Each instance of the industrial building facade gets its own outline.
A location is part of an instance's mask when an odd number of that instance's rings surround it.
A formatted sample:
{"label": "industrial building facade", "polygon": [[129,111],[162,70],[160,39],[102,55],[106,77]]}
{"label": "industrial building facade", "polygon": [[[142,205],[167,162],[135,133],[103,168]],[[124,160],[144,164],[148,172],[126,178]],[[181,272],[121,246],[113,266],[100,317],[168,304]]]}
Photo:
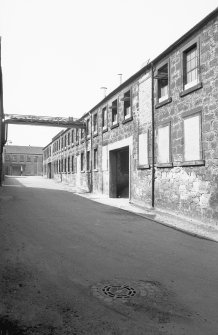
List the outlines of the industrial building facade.
{"label": "industrial building facade", "polygon": [[44,149],[43,165],[44,175],[48,177],[64,181],[75,187],[91,192],[97,192],[113,197],[128,197],[130,202],[143,206],[151,206],[205,221],[214,223],[218,223],[218,9],[216,9],[156,58],[113,91],[80,119],[86,125],[86,129],[68,129],[57,134]]}
{"label": "industrial building facade", "polygon": [[43,176],[43,152],[41,147],[22,146],[6,145],[4,148],[3,156],[3,160],[4,164],[3,163],[4,175],[22,176],[20,175],[27,176]]}

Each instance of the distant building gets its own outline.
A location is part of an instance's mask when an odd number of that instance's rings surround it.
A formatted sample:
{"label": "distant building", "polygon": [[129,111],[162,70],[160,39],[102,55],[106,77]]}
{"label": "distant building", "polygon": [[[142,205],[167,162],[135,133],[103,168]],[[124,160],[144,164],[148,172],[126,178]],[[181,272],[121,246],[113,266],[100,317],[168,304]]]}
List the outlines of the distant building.
{"label": "distant building", "polygon": [[6,145],[4,149],[4,174],[7,175],[22,176],[20,175],[29,176],[38,175],[38,176],[43,174],[43,155],[41,147],[21,146]]}

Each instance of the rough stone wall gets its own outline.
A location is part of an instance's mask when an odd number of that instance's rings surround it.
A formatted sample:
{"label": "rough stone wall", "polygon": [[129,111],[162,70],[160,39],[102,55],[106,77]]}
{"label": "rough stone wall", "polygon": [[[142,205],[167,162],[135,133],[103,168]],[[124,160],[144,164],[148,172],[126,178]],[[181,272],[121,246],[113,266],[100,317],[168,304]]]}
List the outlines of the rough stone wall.
{"label": "rough stone wall", "polygon": [[[183,214],[204,220],[206,219],[214,222],[218,222],[218,162],[217,158],[218,130],[218,19],[211,21],[192,38],[199,38],[200,58],[200,72],[202,88],[181,97],[180,92],[182,91],[181,60],[181,46],[170,55],[170,90],[172,102],[162,107],[155,110],[155,123],[158,124],[165,121],[171,121],[171,148],[173,168],[162,168],[156,167],[155,194],[155,205],[161,207],[176,211]],[[183,166],[183,148],[184,144],[183,133],[183,118],[184,112],[193,110],[199,108],[202,114],[202,142],[203,158],[205,161],[205,166]]]}

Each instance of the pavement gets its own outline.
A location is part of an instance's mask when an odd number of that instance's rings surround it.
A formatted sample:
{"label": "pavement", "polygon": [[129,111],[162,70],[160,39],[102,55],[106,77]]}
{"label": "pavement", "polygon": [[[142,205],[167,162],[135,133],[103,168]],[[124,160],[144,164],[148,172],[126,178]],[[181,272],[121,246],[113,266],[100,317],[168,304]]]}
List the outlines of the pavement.
{"label": "pavement", "polygon": [[[62,183],[65,189],[85,198],[110,206],[119,208],[121,209],[135,214],[161,224],[183,232],[196,237],[201,238],[207,239],[213,241],[218,242],[218,221],[216,226],[211,224],[207,222],[204,222],[183,216],[172,213],[160,209],[149,207],[151,208],[142,207],[137,205],[130,202],[128,198],[110,198],[106,195],[89,193],[83,190],[79,190],[67,184]],[[57,181],[54,182],[57,183]]]}

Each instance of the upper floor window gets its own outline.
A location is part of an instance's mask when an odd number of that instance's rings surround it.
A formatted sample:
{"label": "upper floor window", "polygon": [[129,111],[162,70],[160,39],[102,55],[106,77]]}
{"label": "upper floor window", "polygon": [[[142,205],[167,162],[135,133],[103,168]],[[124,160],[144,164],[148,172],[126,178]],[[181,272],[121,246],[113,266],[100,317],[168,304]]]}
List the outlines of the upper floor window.
{"label": "upper floor window", "polygon": [[68,145],[70,145],[70,133],[69,131],[67,137],[68,135]]}
{"label": "upper floor window", "polygon": [[107,109],[105,106],[102,110],[102,126],[103,130],[106,130],[107,128]]}
{"label": "upper floor window", "polygon": [[66,147],[67,143],[67,136],[65,134],[64,139],[64,147]]}
{"label": "upper floor window", "polygon": [[181,55],[182,59],[181,62],[182,69],[181,67],[182,75],[182,92],[179,93],[181,97],[194,91],[203,87],[202,86],[200,75],[200,61],[199,42],[199,38],[194,38],[196,39],[192,40],[183,47],[181,49]]}
{"label": "upper floor window", "polygon": [[10,155],[6,155],[6,161],[9,161],[10,159]]}
{"label": "upper floor window", "polygon": [[112,125],[114,125],[118,123],[118,101],[117,99],[113,101],[112,104]]}
{"label": "upper floor window", "polygon": [[79,141],[79,129],[76,129],[76,143],[80,142]]}
{"label": "upper floor window", "polygon": [[24,162],[24,155],[20,155],[20,162]]}
{"label": "upper floor window", "polygon": [[74,141],[74,130],[72,130],[71,133],[71,142],[73,145]]}
{"label": "upper floor window", "polygon": [[159,103],[163,102],[163,101],[168,99],[169,95],[169,82],[168,67],[168,63],[165,64],[165,65],[158,69],[157,73],[158,93],[158,101]]}
{"label": "upper floor window", "polygon": [[90,134],[90,118],[88,118],[86,122],[86,128],[87,136],[91,135]]}
{"label": "upper floor window", "polygon": [[34,162],[36,163],[38,161],[38,157],[36,156],[34,156]]}
{"label": "upper floor window", "polygon": [[93,116],[93,133],[96,134],[97,134],[97,114],[96,112]]}
{"label": "upper floor window", "polygon": [[27,162],[31,162],[31,156],[29,155],[27,155]]}
{"label": "upper floor window", "polygon": [[81,140],[84,140],[84,136],[85,134],[84,129],[81,129]]}
{"label": "upper floor window", "polygon": [[124,120],[125,120],[131,117],[131,92],[129,89],[128,91],[124,93],[123,102],[124,100]]}
{"label": "upper floor window", "polygon": [[187,89],[197,84],[198,82],[198,57],[197,46],[196,44],[184,52],[183,62],[184,70],[184,89]]}

